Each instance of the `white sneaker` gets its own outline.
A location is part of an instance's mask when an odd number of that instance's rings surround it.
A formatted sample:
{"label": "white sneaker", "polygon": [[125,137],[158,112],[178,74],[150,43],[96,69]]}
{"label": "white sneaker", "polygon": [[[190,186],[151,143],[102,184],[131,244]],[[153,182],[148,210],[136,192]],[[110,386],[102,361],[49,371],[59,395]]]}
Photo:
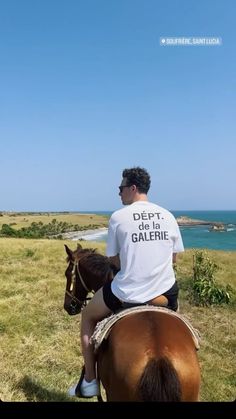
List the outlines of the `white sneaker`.
{"label": "white sneaker", "polygon": [[75,396],[76,396],[76,390],[78,383],[76,383],[76,384],[70,387],[67,393],[68,395],[72,397]]}
{"label": "white sneaker", "polygon": [[90,382],[87,382],[84,378],[83,380],[80,387],[80,391],[83,396],[87,397],[91,397],[100,395],[100,392],[99,383],[97,379],[95,379]]}
{"label": "white sneaker", "polygon": [[100,391],[99,384],[97,379],[95,379],[90,382],[87,382],[84,378],[79,388],[78,383],[70,388],[68,392],[69,395],[72,396],[83,397],[88,398],[100,395]]}

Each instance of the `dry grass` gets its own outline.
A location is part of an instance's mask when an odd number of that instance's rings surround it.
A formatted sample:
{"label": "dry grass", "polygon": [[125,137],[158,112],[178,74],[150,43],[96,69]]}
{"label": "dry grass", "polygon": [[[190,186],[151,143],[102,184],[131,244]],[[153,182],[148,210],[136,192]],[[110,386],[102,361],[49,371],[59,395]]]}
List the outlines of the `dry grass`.
{"label": "dry grass", "polygon": [[[78,379],[82,362],[79,339],[79,328],[80,316],[70,317],[63,309],[65,283],[66,255],[63,244],[67,244],[73,249],[77,245],[70,241],[15,239],[1,238],[0,271],[0,369],[1,373],[0,388],[0,398],[5,401],[71,401],[66,394],[68,387]],[[235,310],[234,305],[209,308],[194,307],[187,300],[187,288],[191,274],[192,262],[192,251],[189,250],[179,257],[178,270],[178,278],[181,289],[180,296],[181,311],[191,319],[194,326],[200,330],[202,337],[202,343],[199,353],[202,375],[201,401],[229,401],[235,399]],[[221,267],[218,276],[222,284],[229,282],[232,286],[236,287],[236,253],[213,251],[209,253]],[[96,247],[103,254],[106,244],[83,242],[83,246]]]}
{"label": "dry grass", "polygon": [[54,218],[59,222],[64,222],[72,224],[77,224],[80,226],[87,226],[91,224],[95,224],[103,226],[108,224],[106,216],[94,214],[67,213],[45,213],[39,214],[29,213],[23,214],[25,213],[2,213],[2,216],[0,216],[0,229],[3,224],[11,225],[15,229],[19,229],[23,227],[29,227],[33,222],[47,224],[51,222]]}

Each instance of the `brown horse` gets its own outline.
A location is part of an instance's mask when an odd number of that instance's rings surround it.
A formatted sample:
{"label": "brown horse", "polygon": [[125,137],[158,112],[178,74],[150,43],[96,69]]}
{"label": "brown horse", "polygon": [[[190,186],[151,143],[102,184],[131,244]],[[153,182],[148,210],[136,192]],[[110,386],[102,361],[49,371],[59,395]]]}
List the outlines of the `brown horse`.
{"label": "brown horse", "polygon": [[[164,312],[140,311],[124,317],[115,323],[108,337],[102,344],[98,350],[97,359],[98,375],[105,389],[108,401],[199,401],[200,371],[195,345],[190,330],[182,320],[175,316]],[[65,244],[69,264],[65,273],[67,280],[64,308],[70,314],[76,314],[80,312],[89,291],[96,291],[107,281],[112,280],[114,273],[114,268],[110,263],[109,258],[97,253],[91,249],[84,249],[79,245],[75,251],[70,250]]]}

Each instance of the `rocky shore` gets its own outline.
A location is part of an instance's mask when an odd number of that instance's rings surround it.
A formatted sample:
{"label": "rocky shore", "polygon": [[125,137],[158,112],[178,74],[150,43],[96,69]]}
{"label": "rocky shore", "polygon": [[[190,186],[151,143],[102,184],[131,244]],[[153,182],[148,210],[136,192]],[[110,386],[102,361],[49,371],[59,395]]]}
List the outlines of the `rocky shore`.
{"label": "rocky shore", "polygon": [[199,226],[204,225],[209,226],[210,230],[217,231],[221,231],[226,229],[225,223],[206,221],[204,220],[192,219],[189,217],[185,216],[181,216],[176,219],[180,227],[195,226]]}

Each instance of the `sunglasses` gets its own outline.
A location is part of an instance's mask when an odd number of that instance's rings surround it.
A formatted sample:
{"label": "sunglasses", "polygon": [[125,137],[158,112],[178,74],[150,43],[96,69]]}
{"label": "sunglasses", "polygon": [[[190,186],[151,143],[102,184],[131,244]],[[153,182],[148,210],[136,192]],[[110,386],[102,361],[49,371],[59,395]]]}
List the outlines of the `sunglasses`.
{"label": "sunglasses", "polygon": [[123,186],[119,186],[119,190],[121,194],[122,193],[124,188],[127,187],[131,187],[129,185],[125,185]]}

